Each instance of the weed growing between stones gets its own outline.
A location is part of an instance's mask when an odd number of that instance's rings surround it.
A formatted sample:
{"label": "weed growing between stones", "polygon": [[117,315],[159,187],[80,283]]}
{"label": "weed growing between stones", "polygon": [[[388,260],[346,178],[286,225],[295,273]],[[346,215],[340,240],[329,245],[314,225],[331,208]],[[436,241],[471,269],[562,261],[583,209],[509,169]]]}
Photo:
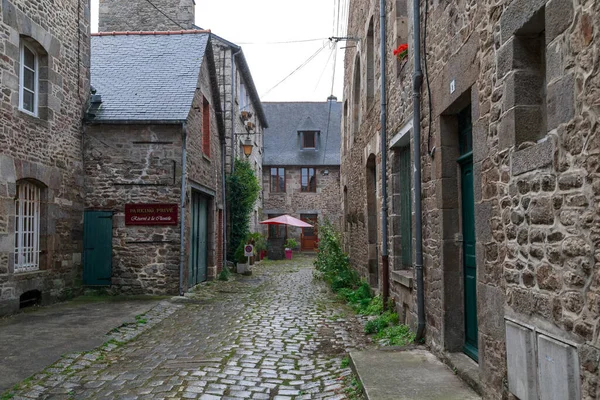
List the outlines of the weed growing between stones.
{"label": "weed growing between stones", "polygon": [[225,266],[219,275],[218,278],[219,281],[228,281],[230,277],[231,273],[229,270],[229,268]]}
{"label": "weed growing between stones", "polygon": [[[384,312],[382,297],[374,296],[368,283],[360,278],[358,274],[350,265],[349,258],[342,250],[340,236],[328,221],[319,228],[319,252],[315,261],[316,277],[324,280],[338,296],[342,300],[346,302],[357,313],[361,315],[378,316],[365,323],[365,334],[375,334],[375,338],[380,345],[401,346],[412,343],[415,339],[415,335],[410,330],[408,326],[399,325],[399,319],[396,313],[389,311]],[[393,310],[393,302],[390,302],[389,310]]]}
{"label": "weed growing between stones", "polygon": [[350,359],[349,356],[345,356],[342,360],[340,366],[342,368],[346,368],[348,367],[350,363]]}

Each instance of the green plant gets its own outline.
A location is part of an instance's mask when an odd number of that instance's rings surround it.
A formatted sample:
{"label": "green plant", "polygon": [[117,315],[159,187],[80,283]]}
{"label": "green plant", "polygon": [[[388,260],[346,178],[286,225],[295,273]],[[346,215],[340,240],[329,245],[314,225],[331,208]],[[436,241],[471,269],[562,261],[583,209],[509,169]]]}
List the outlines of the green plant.
{"label": "green plant", "polygon": [[218,277],[218,280],[221,281],[228,281],[231,273],[230,273],[229,269],[225,266],[220,273]]}
{"label": "green plant", "polygon": [[241,241],[243,242],[240,242],[234,254],[234,259],[236,263],[244,264],[248,262],[248,258],[245,254],[245,250],[244,249],[246,244],[245,241]]}
{"label": "green plant", "polygon": [[255,175],[251,165],[248,161],[236,159],[234,165],[234,172],[227,177],[227,185],[228,201],[230,206],[229,210],[231,219],[230,244],[228,252],[228,258],[238,260],[236,253],[239,245],[244,242],[249,232],[249,226],[250,216],[259,194],[260,190],[259,181]]}
{"label": "green plant", "polygon": [[350,358],[347,356],[343,358],[340,365],[341,368],[347,368],[349,366],[350,362]]}
{"label": "green plant", "polygon": [[357,272],[351,268],[347,255],[343,252],[339,235],[328,221],[320,225],[319,236],[319,250],[315,263],[315,267],[324,281],[328,283],[337,293],[340,289],[356,289],[361,285],[361,281]]}
{"label": "green plant", "polygon": [[286,240],[285,244],[285,248],[293,249],[297,247],[298,245],[297,241],[295,239],[291,238],[290,238]]}
{"label": "green plant", "polygon": [[375,338],[381,340],[385,340],[387,345],[396,346],[402,346],[407,345],[414,342],[416,336],[407,325],[395,325],[385,328],[376,334]]}
{"label": "green plant", "polygon": [[367,322],[365,326],[365,333],[370,334],[375,333],[379,333],[391,326],[398,324],[399,317],[396,313],[386,312],[374,319]]}

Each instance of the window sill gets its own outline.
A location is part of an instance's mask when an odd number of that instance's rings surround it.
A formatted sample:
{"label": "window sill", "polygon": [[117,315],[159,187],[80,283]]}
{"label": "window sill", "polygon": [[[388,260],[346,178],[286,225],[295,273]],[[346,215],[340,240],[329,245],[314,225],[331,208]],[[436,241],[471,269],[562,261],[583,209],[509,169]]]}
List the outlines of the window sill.
{"label": "window sill", "polygon": [[40,270],[33,271],[17,272],[13,272],[13,275],[12,273],[14,279],[22,280],[26,280],[31,278],[35,278],[36,276],[40,276],[48,274],[49,271],[40,269]]}
{"label": "window sill", "polygon": [[48,127],[49,126],[48,122],[40,117],[39,114],[37,116],[23,110],[19,108],[18,110],[20,116],[29,122],[44,126],[44,127]]}
{"label": "window sill", "polygon": [[390,275],[393,281],[409,289],[412,289],[413,285],[413,271],[411,270],[398,270],[396,271],[392,271],[391,270]]}

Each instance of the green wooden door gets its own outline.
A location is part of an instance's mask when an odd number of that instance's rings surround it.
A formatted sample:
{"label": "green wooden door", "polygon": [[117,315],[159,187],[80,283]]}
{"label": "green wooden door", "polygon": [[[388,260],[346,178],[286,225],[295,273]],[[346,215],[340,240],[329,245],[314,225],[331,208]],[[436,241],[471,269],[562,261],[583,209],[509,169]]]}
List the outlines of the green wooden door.
{"label": "green wooden door", "polygon": [[84,243],[83,266],[83,281],[84,285],[95,286],[106,286],[111,285],[112,269],[112,217],[113,213],[109,211],[85,211],[84,218]]}
{"label": "green wooden door", "polygon": [[400,192],[400,218],[401,240],[401,257],[403,266],[408,267],[412,265],[412,216],[411,169],[410,146],[405,146],[399,152],[399,164]]}
{"label": "green wooden door", "polygon": [[477,309],[476,246],[475,226],[473,164],[472,157],[472,139],[471,106],[460,112],[458,118],[460,139],[459,143],[461,156],[458,160],[461,168],[461,192],[462,202],[461,206],[462,216],[463,250],[463,255],[465,314],[465,339],[464,352],[474,360],[478,360],[478,332]]}
{"label": "green wooden door", "polygon": [[191,251],[189,261],[189,287],[193,286],[207,279],[208,253],[208,203],[207,198],[199,193],[194,191],[192,195],[191,212],[191,230],[190,243]]}

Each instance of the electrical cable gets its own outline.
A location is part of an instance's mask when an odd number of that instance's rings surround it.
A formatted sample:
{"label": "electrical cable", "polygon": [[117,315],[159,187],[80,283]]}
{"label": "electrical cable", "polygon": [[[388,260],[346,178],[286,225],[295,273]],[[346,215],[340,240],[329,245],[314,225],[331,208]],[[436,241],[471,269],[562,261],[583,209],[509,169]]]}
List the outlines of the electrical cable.
{"label": "electrical cable", "polygon": [[315,87],[315,92],[318,87],[327,68],[332,57],[336,51],[336,50],[335,46],[330,53],[330,54],[323,69],[322,73],[321,73],[319,78]]}
{"label": "electrical cable", "polygon": [[182,25],[175,21],[164,12],[158,7],[154,4],[153,4],[151,0],[146,0],[147,2],[163,15],[172,22],[183,30],[187,30],[187,28],[184,28]]}
{"label": "electrical cable", "polygon": [[313,38],[315,39],[311,39],[291,40],[287,41],[265,42],[236,42],[236,44],[241,45],[271,45],[288,44],[303,43],[327,40],[327,38]]}
{"label": "electrical cable", "polygon": [[289,74],[274,86],[271,88],[261,96],[260,97],[264,97],[280,85],[297,72],[313,60],[320,52],[324,50],[327,45],[328,44],[325,44],[314,53],[306,60]]}
{"label": "electrical cable", "polygon": [[427,27],[429,7],[429,0],[425,0],[424,30],[423,35],[424,70],[425,74],[427,88],[428,94],[428,100],[429,104],[428,108],[429,114],[428,130],[427,147],[428,153],[432,158],[434,149],[431,148],[432,132],[432,100],[430,84],[430,78],[428,69],[427,54],[428,56],[427,47]]}

